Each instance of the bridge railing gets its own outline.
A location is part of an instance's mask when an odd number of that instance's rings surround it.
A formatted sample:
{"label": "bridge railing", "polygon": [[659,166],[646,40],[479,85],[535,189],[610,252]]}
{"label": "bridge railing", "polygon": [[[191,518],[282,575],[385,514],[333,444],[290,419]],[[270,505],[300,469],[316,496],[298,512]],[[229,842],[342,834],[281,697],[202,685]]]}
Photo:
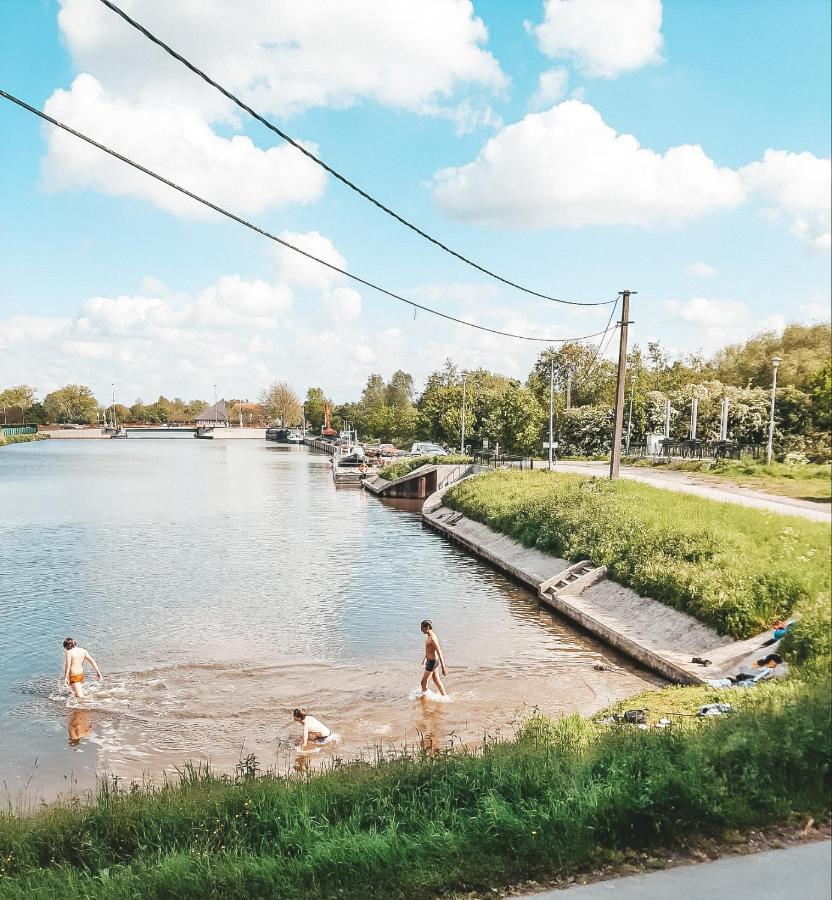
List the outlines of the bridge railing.
{"label": "bridge railing", "polygon": [[38,430],[37,424],[17,424],[15,425],[0,425],[0,428],[5,436],[9,436],[27,434],[36,434]]}

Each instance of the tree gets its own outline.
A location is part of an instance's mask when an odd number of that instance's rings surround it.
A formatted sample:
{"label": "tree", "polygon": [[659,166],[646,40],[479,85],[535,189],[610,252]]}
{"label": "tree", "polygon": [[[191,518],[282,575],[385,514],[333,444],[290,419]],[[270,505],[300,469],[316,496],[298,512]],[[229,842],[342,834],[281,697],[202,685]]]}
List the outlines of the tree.
{"label": "tree", "polygon": [[44,399],[43,404],[50,422],[60,423],[94,424],[98,418],[98,404],[94,397],[90,388],[83,385],[68,385],[47,395]]}
{"label": "tree", "polygon": [[502,394],[497,405],[492,409],[483,425],[484,430],[492,441],[497,443],[509,453],[529,454],[540,448],[542,431],[544,420],[544,412],[531,389],[513,381]]}
{"label": "tree", "polygon": [[540,353],[529,376],[527,383],[541,406],[548,410],[550,387],[550,368],[554,364],[555,391],[560,394],[565,393],[570,372],[572,377],[571,388],[571,404],[576,406],[600,402],[601,398],[611,400],[614,395],[616,366],[609,361],[598,357],[598,348],[596,344],[577,342],[567,342],[558,348],[550,347]]}
{"label": "tree", "polygon": [[323,426],[325,418],[325,407],[326,399],[322,388],[317,387],[308,388],[304,405],[307,426],[314,431],[319,431]]}
{"label": "tree", "polygon": [[402,370],[397,370],[392,376],[387,386],[386,393],[386,401],[388,405],[401,409],[412,406],[414,387],[414,381],[412,376]]}
{"label": "tree", "polygon": [[12,416],[21,422],[25,422],[26,411],[34,405],[37,391],[29,385],[23,384],[5,389],[0,394],[0,406],[3,410],[4,422],[9,420]]}
{"label": "tree", "polygon": [[271,386],[264,390],[259,401],[265,408],[271,421],[278,422],[284,426],[293,426],[300,423],[302,415],[302,410],[299,398],[286,382],[274,382]]}

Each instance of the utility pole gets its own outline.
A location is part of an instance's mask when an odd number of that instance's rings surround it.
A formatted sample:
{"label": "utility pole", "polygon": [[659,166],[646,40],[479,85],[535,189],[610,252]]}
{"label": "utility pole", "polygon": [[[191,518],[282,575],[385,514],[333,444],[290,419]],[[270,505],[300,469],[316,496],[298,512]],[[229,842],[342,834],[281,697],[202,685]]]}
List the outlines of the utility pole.
{"label": "utility pole", "polygon": [[553,406],[554,384],[554,361],[552,357],[550,361],[550,380],[549,403],[549,433],[548,458],[549,470],[553,470]]}
{"label": "utility pole", "polygon": [[463,372],[462,381],[462,410],[461,433],[460,453],[464,455],[465,451],[465,429],[466,407],[466,377]]}
{"label": "utility pole", "polygon": [[775,406],[778,367],[781,361],[779,357],[772,358],[773,374],[769,425],[767,449],[767,465],[770,465],[772,460],[774,424]]}
{"label": "utility pole", "polygon": [[565,410],[571,410],[571,398],[572,376],[572,369],[570,365],[567,369],[566,403]]}
{"label": "utility pole", "polygon": [[619,477],[620,467],[621,445],[623,426],[623,412],[624,404],[626,371],[629,316],[629,304],[631,293],[637,293],[627,290],[619,292],[622,299],[622,314],[620,323],[620,340],[615,412],[610,468],[610,478],[615,479]]}

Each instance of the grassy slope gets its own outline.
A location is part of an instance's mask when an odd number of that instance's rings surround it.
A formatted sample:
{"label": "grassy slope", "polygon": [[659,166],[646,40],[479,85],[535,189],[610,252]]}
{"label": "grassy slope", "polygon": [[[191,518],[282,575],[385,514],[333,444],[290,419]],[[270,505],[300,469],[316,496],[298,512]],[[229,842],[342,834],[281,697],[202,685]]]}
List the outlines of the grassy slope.
{"label": "grassy slope", "polygon": [[658,464],[653,464],[649,459],[626,460],[626,464],[630,465],[701,474],[714,483],[726,482],[792,498],[829,502],[832,498],[832,471],[829,464],[786,465],[776,462],[769,466],[762,463],[730,460],[723,460],[713,464],[707,461],[689,460]]}
{"label": "grassy slope", "polygon": [[379,476],[386,480],[390,481],[408,474],[421,466],[429,464],[448,464],[453,465],[473,462],[471,457],[457,454],[448,454],[443,456],[435,455],[425,455],[407,458],[391,463],[379,472]]}
{"label": "grassy slope", "polygon": [[803,610],[812,611],[818,603],[828,611],[830,588],[830,532],[828,526],[656,488],[626,480],[616,482],[543,472],[495,472],[459,483],[445,495],[445,504],[524,543],[569,560],[589,559],[608,566],[613,579],[688,613],[739,639],[763,631],[773,619]]}
{"label": "grassy slope", "polygon": [[736,715],[717,720],[679,719],[675,727],[660,732],[604,726],[574,717],[561,720],[531,719],[515,742],[491,746],[479,755],[424,756],[373,766],[354,764],[307,780],[257,778],[239,783],[211,776],[194,777],[152,793],[102,793],[92,806],[51,807],[27,818],[0,817],[0,895],[7,897],[276,897],[431,897],[443,890],[484,887],[547,870],[570,871],[596,863],[606,852],[686,842],[694,834],[719,836],[726,830],[781,821],[795,813],[818,816],[828,814],[830,738],[829,677],[745,691]]}

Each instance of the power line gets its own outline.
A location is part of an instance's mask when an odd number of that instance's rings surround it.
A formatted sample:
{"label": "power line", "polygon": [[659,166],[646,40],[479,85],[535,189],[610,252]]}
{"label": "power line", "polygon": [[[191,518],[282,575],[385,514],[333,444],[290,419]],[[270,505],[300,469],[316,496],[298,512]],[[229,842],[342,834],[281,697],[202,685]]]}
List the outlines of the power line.
{"label": "power line", "polygon": [[599,301],[576,301],[550,296],[525,287],[492,271],[467,257],[426,232],[371,195],[306,148],[300,143],[257,112],[129,15],[110,0],[99,0],[104,5],[155,44],[247,113],[346,186],[409,229],[447,253],[484,274],[524,293],[557,303],[575,306],[600,306],[616,303],[618,299]]}
{"label": "power line", "polygon": [[214,211],[291,250],[352,280],[411,307],[471,328],[505,337],[534,342],[549,343],[563,343],[596,337],[604,332],[598,332],[578,337],[562,338],[538,337],[507,332],[470,322],[421,304],[386,289],[366,279],[351,273],[296,246],[253,223],[180,186],[125,156],[64,124],[4,90],[0,89],[0,96],[56,127],[87,143]]}
{"label": "power line", "polygon": [[583,376],[579,381],[579,385],[584,385],[595,368],[598,361],[606,350],[606,347],[601,347],[606,343],[607,347],[619,325],[611,326],[618,304],[618,297],[616,300],[613,306],[605,329],[600,338],[592,359]]}

